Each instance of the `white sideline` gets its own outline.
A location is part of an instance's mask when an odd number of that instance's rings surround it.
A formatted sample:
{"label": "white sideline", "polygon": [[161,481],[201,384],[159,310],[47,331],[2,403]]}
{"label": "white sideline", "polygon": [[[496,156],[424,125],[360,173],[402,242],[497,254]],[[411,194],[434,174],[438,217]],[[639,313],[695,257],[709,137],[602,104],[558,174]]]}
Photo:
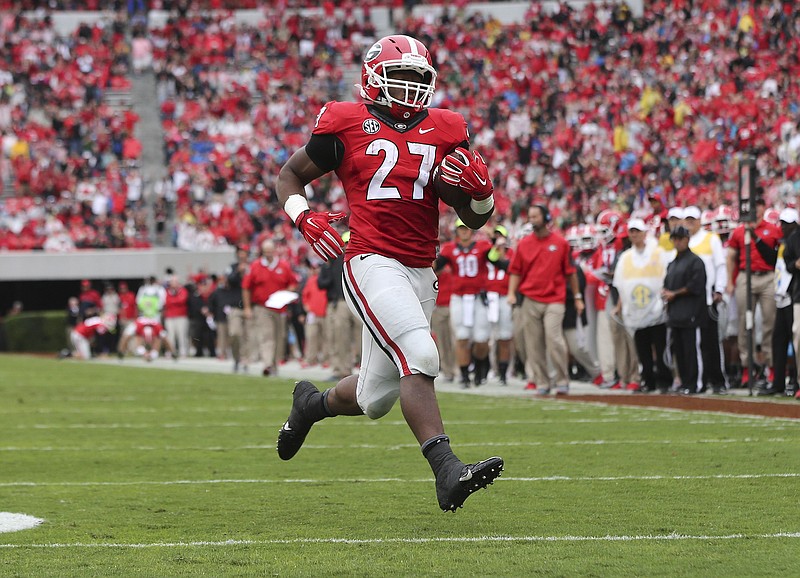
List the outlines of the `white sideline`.
{"label": "white sideline", "polygon": [[[85,487],[108,486],[149,486],[232,484],[277,484],[290,483],[311,484],[334,483],[431,483],[431,478],[413,479],[391,478],[326,479],[220,479],[198,480],[170,480],[162,481],[144,480],[138,481],[56,482],[0,482],[0,487]],[[787,472],[781,473],[746,474],[730,474],[671,476],[663,475],[623,476],[555,476],[533,477],[502,477],[495,480],[501,482],[547,482],[551,481],[596,482],[618,481],[689,480],[749,479],[788,478],[800,478],[800,473]]]}
{"label": "white sideline", "polygon": [[674,533],[659,535],[553,536],[489,536],[467,537],[400,538],[351,539],[347,538],[308,538],[261,540],[192,541],[186,542],[126,543],[55,543],[33,544],[0,544],[0,548],[10,549],[45,548],[127,548],[134,549],[188,547],[217,547],[251,545],[334,544],[352,544],[356,545],[371,544],[402,543],[420,544],[433,543],[530,542],[623,542],[632,541],[739,540],[788,538],[793,539],[800,538],[800,532],[778,532],[759,534],[692,535]]}
{"label": "white sideline", "polygon": [[[581,440],[544,442],[540,441],[522,442],[491,442],[459,443],[459,447],[532,447],[555,446],[603,446],[626,445],[687,445],[720,444],[773,443],[796,443],[797,439],[783,438],[771,438],[763,439],[750,437],[739,439],[726,438],[718,439],[678,440]],[[52,446],[36,447],[10,446],[0,447],[0,452],[91,452],[150,451],[238,451],[274,449],[274,443],[227,447],[223,446],[140,446],[120,447]],[[389,446],[374,444],[304,444],[303,448],[320,450],[339,449],[372,449],[395,450],[418,448],[418,444],[397,444]]]}

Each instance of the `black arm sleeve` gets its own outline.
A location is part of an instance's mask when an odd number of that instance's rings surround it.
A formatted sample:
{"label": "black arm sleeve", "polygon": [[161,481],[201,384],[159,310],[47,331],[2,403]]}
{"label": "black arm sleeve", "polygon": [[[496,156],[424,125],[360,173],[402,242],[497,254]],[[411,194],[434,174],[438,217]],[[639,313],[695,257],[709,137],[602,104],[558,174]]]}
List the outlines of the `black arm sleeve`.
{"label": "black arm sleeve", "polygon": [[305,147],[306,152],[311,160],[322,170],[328,172],[337,169],[341,164],[344,154],[344,144],[337,136],[329,134],[313,134],[309,140]]}
{"label": "black arm sleeve", "polygon": [[438,273],[440,271],[449,263],[449,258],[439,255],[434,262],[434,271]]}

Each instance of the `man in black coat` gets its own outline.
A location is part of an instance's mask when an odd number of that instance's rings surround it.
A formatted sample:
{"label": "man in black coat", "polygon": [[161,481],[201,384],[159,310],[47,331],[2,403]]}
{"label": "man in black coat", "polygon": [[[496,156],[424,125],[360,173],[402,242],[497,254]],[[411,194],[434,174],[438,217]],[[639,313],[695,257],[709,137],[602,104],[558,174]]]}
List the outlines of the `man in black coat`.
{"label": "man in black coat", "polygon": [[667,326],[670,332],[671,350],[677,362],[678,370],[682,383],[681,394],[701,393],[703,387],[702,379],[701,329],[705,326],[708,313],[706,303],[706,275],[704,262],[689,249],[690,232],[684,226],[678,226],[671,232],[670,237],[677,252],[675,259],[668,265],[661,296],[667,305]]}

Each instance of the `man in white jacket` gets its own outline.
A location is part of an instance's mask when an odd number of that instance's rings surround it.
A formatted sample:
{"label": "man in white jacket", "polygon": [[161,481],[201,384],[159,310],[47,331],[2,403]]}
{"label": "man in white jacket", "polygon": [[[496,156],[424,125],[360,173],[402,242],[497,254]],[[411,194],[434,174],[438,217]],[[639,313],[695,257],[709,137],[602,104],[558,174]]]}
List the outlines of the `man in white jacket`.
{"label": "man in white jacket", "polygon": [[674,252],[664,250],[648,232],[647,227],[642,219],[635,218],[628,221],[628,232],[632,247],[622,253],[615,268],[613,284],[620,294],[615,313],[620,314],[627,330],[633,334],[636,349],[642,368],[642,382],[640,389],[644,392],[658,391],[666,392],[672,384],[671,372],[665,361],[665,354],[667,338],[665,307],[661,297],[667,266],[674,257]]}

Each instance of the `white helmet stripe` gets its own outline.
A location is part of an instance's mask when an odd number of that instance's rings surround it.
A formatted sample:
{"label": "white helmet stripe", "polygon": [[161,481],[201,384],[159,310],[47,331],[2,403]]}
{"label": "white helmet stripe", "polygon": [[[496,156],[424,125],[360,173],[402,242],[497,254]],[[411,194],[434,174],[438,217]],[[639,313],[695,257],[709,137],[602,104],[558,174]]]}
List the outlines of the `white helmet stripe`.
{"label": "white helmet stripe", "polygon": [[414,38],[407,36],[403,36],[409,43],[411,53],[416,55],[420,54],[417,46],[417,42]]}

